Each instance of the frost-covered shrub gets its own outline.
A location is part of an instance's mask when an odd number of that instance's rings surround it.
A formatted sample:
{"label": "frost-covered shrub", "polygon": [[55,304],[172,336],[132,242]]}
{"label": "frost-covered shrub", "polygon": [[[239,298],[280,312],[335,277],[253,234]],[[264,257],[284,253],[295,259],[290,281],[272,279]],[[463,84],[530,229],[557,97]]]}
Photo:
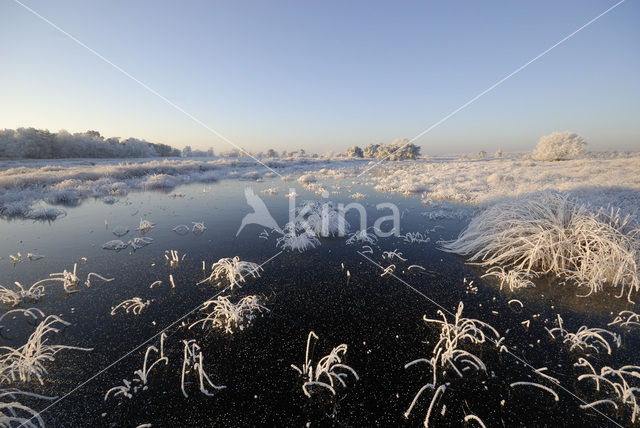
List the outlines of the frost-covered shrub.
{"label": "frost-covered shrub", "polygon": [[265,157],[270,158],[278,158],[279,156],[279,154],[273,149],[268,149],[265,154]]}
{"label": "frost-covered shrub", "polygon": [[382,143],[378,143],[374,144],[368,144],[365,148],[363,152],[364,157],[369,158],[376,158],[379,149],[383,146]]}
{"label": "frost-covered shrub", "polygon": [[619,211],[593,211],[563,194],[554,192],[540,192],[493,205],[475,217],[456,240],[443,244],[446,251],[468,256],[470,262],[477,262],[484,266],[499,266],[529,274],[543,275],[552,274],[590,289],[586,295],[599,292],[607,285],[620,288],[619,298],[626,292],[630,301],[631,294],[640,290],[640,230],[632,224],[630,216],[623,217]]}
{"label": "frost-covered shrub", "polygon": [[586,143],[584,139],[577,134],[566,131],[567,132],[555,132],[540,139],[532,155],[535,160],[548,161],[554,161],[572,159],[577,158],[583,155],[586,149]]}
{"label": "frost-covered shrub", "polygon": [[352,146],[347,149],[346,154],[347,157],[354,157],[361,158],[364,156],[361,148],[357,146]]}
{"label": "frost-covered shrub", "polygon": [[374,158],[380,160],[398,161],[415,159],[420,156],[420,147],[412,143],[407,138],[399,138],[394,140],[391,144],[387,145],[380,143],[367,145],[363,152],[364,157],[369,158]]}

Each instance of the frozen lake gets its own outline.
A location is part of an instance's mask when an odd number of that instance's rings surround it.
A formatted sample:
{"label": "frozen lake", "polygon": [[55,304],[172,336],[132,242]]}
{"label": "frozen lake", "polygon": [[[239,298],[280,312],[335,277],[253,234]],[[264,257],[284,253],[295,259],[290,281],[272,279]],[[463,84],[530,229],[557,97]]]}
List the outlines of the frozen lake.
{"label": "frozen lake", "polygon": [[[26,286],[77,264],[77,276],[83,281],[91,271],[114,281],[93,280],[90,288],[80,284],[75,293],[66,293],[60,285],[48,286],[40,301],[19,303],[20,308],[36,307],[45,314],[55,314],[71,324],[48,339],[51,343],[88,348],[92,351],[61,350],[45,366],[48,371],[41,386],[36,380],[17,384],[22,389],[61,400],[23,398],[21,402],[39,410],[47,426],[228,425],[356,425],[361,426],[422,425],[434,392],[423,393],[407,418],[403,416],[417,393],[432,377],[428,364],[404,365],[419,358],[430,359],[441,329],[423,318],[442,319],[437,310],[456,312],[460,302],[464,302],[463,316],[484,321],[497,330],[510,352],[503,352],[487,342],[465,346],[484,362],[487,370],[468,370],[462,378],[450,369],[443,372],[447,388],[429,418],[434,425],[461,425],[466,415],[475,414],[488,425],[560,426],[571,420],[587,426],[614,426],[629,420],[626,411],[583,409],[579,406],[600,398],[587,382],[575,382],[584,369],[573,367],[578,355],[548,333],[561,313],[566,330],[575,331],[582,325],[605,328],[621,310],[634,307],[608,290],[588,298],[576,298],[577,289],[553,277],[535,279],[536,287],[511,292],[493,280],[482,280],[483,268],[467,264],[462,257],[441,251],[440,241],[454,240],[477,212],[478,206],[430,199],[421,194],[382,193],[373,189],[381,184],[374,175],[358,180],[353,173],[313,171],[318,181],[306,184],[269,177],[186,183],[163,190],[130,191],[107,203],[101,198],[80,198],[53,206],[65,212],[52,222],[14,217],[0,219],[1,284],[9,288],[16,280]],[[305,200],[361,203],[367,211],[368,225],[389,211],[375,209],[378,203],[394,203],[401,212],[401,234],[420,232],[429,242],[409,243],[401,235],[381,238],[364,254],[366,242],[347,246],[345,237],[320,238],[320,245],[303,252],[277,249],[278,233],[250,224],[236,237],[243,216],[252,211],[245,198],[245,188],[252,187],[281,227],[288,221],[289,201],[285,196],[293,187],[298,205]],[[312,350],[314,363],[341,343],[349,345],[344,362],[356,371],[360,380],[345,377],[346,387],[336,386],[336,395],[317,390],[310,399],[303,394],[301,376],[290,366],[305,363],[305,344],[310,330],[320,336]],[[268,310],[258,315],[246,329],[230,334],[187,327],[201,317],[200,304],[222,293],[234,300],[256,294]],[[263,265],[260,278],[248,278],[242,289],[198,283],[208,276],[212,262],[233,256]],[[167,332],[163,344],[168,364],[160,363],[151,370],[146,388],[126,397],[112,395],[105,400],[105,393],[141,368],[148,345],[160,346],[160,332]],[[195,338],[203,351],[205,371],[214,384],[227,386],[210,397],[199,392],[197,375],[187,373],[185,398],[181,389],[184,341]],[[638,363],[638,332],[630,331],[611,355],[602,349],[581,354],[613,367]],[[14,347],[23,345],[37,323],[19,316],[4,318],[0,345]],[[103,244],[116,238],[125,242],[141,235],[152,239],[150,244],[133,252],[131,245],[119,252],[103,249]],[[110,311],[122,301],[136,297],[151,303],[137,315]],[[207,228],[202,234],[174,232],[175,226],[202,222]],[[510,386],[515,382],[537,382],[553,389],[558,397],[536,387]],[[561,383],[545,382],[532,370],[542,368]],[[165,250],[176,250],[180,261],[175,267],[165,259]],[[155,225],[143,235],[136,229],[143,218]],[[355,232],[359,219],[353,210],[345,216]],[[20,252],[24,260],[13,263],[8,256]],[[28,253],[45,256],[38,260],[27,260]],[[380,275],[393,263],[393,274]],[[396,250],[401,259],[385,253]]]}

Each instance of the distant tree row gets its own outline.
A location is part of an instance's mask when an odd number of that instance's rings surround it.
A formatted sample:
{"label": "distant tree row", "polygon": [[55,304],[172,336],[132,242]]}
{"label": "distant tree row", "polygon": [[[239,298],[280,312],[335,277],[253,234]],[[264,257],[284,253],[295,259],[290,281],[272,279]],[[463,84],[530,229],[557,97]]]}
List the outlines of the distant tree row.
{"label": "distant tree row", "polygon": [[209,148],[209,149],[205,151],[201,150],[194,150],[189,146],[185,146],[181,153],[182,157],[214,157],[214,152],[213,148]]}
{"label": "distant tree row", "polygon": [[40,159],[63,158],[127,158],[180,156],[180,151],[165,144],[150,143],[144,140],[133,138],[122,139],[115,137],[105,139],[99,132],[90,130],[85,132],[72,134],[64,130],[54,133],[44,130],[32,128],[0,129],[0,158],[29,158]]}
{"label": "distant tree row", "polygon": [[420,147],[412,143],[407,138],[398,138],[388,145],[381,143],[370,144],[365,147],[364,150],[357,146],[353,146],[347,149],[346,154],[347,157],[367,158],[372,158],[380,160],[386,160],[395,161],[417,159],[420,155]]}

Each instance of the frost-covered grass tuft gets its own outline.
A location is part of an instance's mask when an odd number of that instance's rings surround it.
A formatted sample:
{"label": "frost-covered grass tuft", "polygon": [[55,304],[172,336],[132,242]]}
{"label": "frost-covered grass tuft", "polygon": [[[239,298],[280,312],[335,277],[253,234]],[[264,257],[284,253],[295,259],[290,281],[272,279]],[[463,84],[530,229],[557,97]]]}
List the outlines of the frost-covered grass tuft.
{"label": "frost-covered grass tuft", "polygon": [[139,315],[145,308],[149,306],[151,302],[148,300],[144,301],[139,297],[133,297],[135,298],[128,299],[122,302],[116,306],[112,308],[110,313],[112,316],[116,314],[118,309],[121,308],[125,311],[126,314],[132,313],[135,315]]}
{"label": "frost-covered grass tuft", "polygon": [[128,243],[132,248],[134,251],[136,250],[144,247],[151,244],[153,241],[153,239],[149,237],[143,237],[135,237],[131,240],[128,241]]}
{"label": "frost-covered grass tuft", "polygon": [[232,289],[236,286],[240,287],[240,283],[246,282],[245,281],[246,276],[250,275],[255,278],[260,276],[259,272],[263,269],[258,264],[251,262],[241,261],[238,256],[231,258],[223,258],[212,264],[212,272],[208,277],[198,283],[198,285],[207,282],[216,283],[220,284],[222,280],[227,280],[231,289]]}
{"label": "frost-covered grass tuft", "polygon": [[503,286],[508,286],[510,291],[512,291],[523,288],[535,287],[535,284],[531,280],[538,276],[533,272],[526,272],[515,269],[507,270],[500,266],[495,266],[487,270],[487,271],[482,277],[482,278],[494,276],[500,281],[500,289],[502,290]]}
{"label": "frost-covered grass tuft", "polygon": [[310,248],[314,248],[320,244],[320,242],[312,231],[307,230],[292,222],[286,224],[283,230],[283,236],[277,239],[276,246],[286,250],[303,252]]}
{"label": "frost-covered grass tuft", "polygon": [[477,262],[483,266],[498,265],[513,270],[540,275],[553,274],[574,282],[589,289],[588,295],[601,291],[605,284],[620,288],[620,297],[627,291],[630,302],[632,292],[640,290],[640,275],[638,269],[640,261],[640,230],[631,226],[631,216],[622,217],[618,211],[594,211],[562,194],[553,192],[542,192],[495,204],[474,218],[456,240],[443,244],[444,250],[467,256],[471,262]]}
{"label": "frost-covered grass tuft", "polygon": [[428,243],[432,240],[419,232],[411,233],[413,232],[407,232],[404,236],[404,242],[409,243]]}
{"label": "frost-covered grass tuft", "polygon": [[[572,333],[566,330],[563,326],[563,320],[558,313],[557,318],[558,327],[550,329],[546,329],[554,340],[558,333],[563,340],[563,343],[568,343],[570,346],[570,351],[578,350],[584,352],[591,349],[598,353],[600,352],[600,349],[605,349],[609,355],[612,353],[612,347],[621,347],[621,337],[615,333],[605,329],[599,328],[589,328],[585,325],[581,326],[576,333]],[[612,341],[611,343],[604,337],[610,336]]]}
{"label": "frost-covered grass tuft", "polygon": [[613,325],[620,327],[640,327],[640,315],[632,311],[626,310],[622,310],[615,318],[612,322],[607,325],[611,326]]}
{"label": "frost-covered grass tuft", "polygon": [[[233,334],[236,329],[242,330],[256,317],[255,312],[269,311],[266,307],[261,305],[259,297],[255,295],[251,295],[241,299],[235,304],[230,301],[228,296],[220,296],[213,300],[206,301],[203,305],[202,311],[205,311],[206,316],[190,325],[189,329],[199,324],[202,324],[202,328],[223,329],[226,333]],[[213,309],[208,309],[213,305]]]}
{"label": "frost-covered grass tuft", "polygon": [[200,347],[194,338],[190,340],[183,340],[184,348],[183,362],[181,380],[181,389],[185,397],[189,397],[185,389],[185,376],[193,370],[197,376],[199,381],[199,391],[208,396],[215,395],[206,388],[209,387],[217,391],[227,388],[224,385],[218,386],[213,383],[207,374],[204,368],[204,358]]}
{"label": "frost-covered grass tuft", "polygon": [[35,330],[30,336],[25,344],[18,348],[14,348],[7,346],[0,347],[0,383],[9,382],[14,382],[18,380],[22,382],[29,382],[33,376],[43,385],[43,376],[47,374],[44,363],[55,360],[55,354],[64,349],[74,350],[89,351],[93,349],[61,345],[53,345],[47,344],[50,335],[59,332],[61,328],[68,326],[71,323],[66,322],[59,317],[54,315],[49,315],[39,323]]}
{"label": "frost-covered grass tuft", "polygon": [[110,250],[119,251],[128,247],[128,244],[124,242],[121,240],[112,240],[107,242],[101,247],[104,249]]}
{"label": "frost-covered grass tuft", "polygon": [[428,389],[436,389],[424,421],[425,426],[428,426],[431,411],[437,396],[445,391],[445,385],[437,386],[438,368],[444,369],[449,366],[460,378],[464,377],[463,373],[468,370],[482,371],[486,373],[486,367],[483,361],[472,353],[460,348],[464,343],[477,344],[485,343],[490,337],[496,344],[500,343],[500,336],[496,329],[490,325],[480,320],[463,317],[462,313],[464,306],[460,301],[452,324],[450,323],[444,313],[438,309],[438,313],[443,319],[428,319],[425,314],[423,318],[425,322],[439,324],[441,328],[440,337],[434,348],[430,359],[422,358],[406,363],[405,368],[421,363],[427,363],[432,373],[432,382],[426,384],[417,392],[404,416],[408,418],[413,408],[423,392]]}
{"label": "frost-covered grass tuft", "polygon": [[617,402],[631,409],[631,424],[635,423],[640,413],[640,407],[638,403],[640,399],[640,366],[632,365],[623,366],[617,369],[607,366],[602,367],[599,374],[594,368],[586,359],[581,358],[574,365],[578,367],[585,367],[589,369],[590,373],[579,375],[577,381],[588,380],[594,380],[597,392],[602,388],[607,394],[605,398],[593,402],[580,407],[587,408],[602,404],[611,404],[617,411],[618,407]]}
{"label": "frost-covered grass tuft", "polygon": [[298,227],[302,227],[316,236],[326,237],[331,236],[344,236],[348,231],[350,227],[349,223],[344,219],[344,213],[338,210],[330,200],[324,203],[316,201],[304,201],[300,206],[296,208],[296,213],[299,219]]}
{"label": "frost-covered grass tuft", "polygon": [[342,344],[336,347],[327,355],[321,358],[315,367],[309,353],[312,339],[318,340],[318,337],[312,330],[308,336],[306,347],[305,362],[299,367],[292,364],[291,367],[297,371],[303,378],[304,382],[302,386],[302,390],[307,397],[311,397],[313,390],[309,388],[317,386],[327,389],[334,395],[336,394],[335,388],[336,382],[343,387],[347,387],[345,380],[350,372],[357,381],[359,378],[355,370],[342,362],[347,352],[347,344]]}
{"label": "frost-covered grass tuft", "polygon": [[346,244],[351,245],[357,243],[367,243],[372,245],[377,243],[378,239],[374,234],[368,233],[366,229],[363,229],[354,233],[346,240]]}
{"label": "frost-covered grass tuft", "polygon": [[201,235],[202,234],[206,231],[206,227],[204,224],[204,222],[191,222],[193,223],[192,232],[197,235]]}
{"label": "frost-covered grass tuft", "polygon": [[[4,389],[0,389],[0,427],[4,427],[9,428],[14,426],[18,427],[35,428],[39,427],[44,428],[45,426],[44,422],[38,411],[24,405],[17,401],[17,396],[21,395],[28,397],[51,400],[58,398],[56,397],[49,397],[27,392],[14,388],[8,388]],[[9,401],[4,401],[8,399]]]}
{"label": "frost-covered grass tuft", "polygon": [[156,226],[148,220],[142,219],[141,218],[139,225],[139,226],[136,230],[140,231],[143,234],[148,232],[153,229]]}
{"label": "frost-covered grass tuft", "polygon": [[[152,345],[147,347],[144,358],[142,368],[134,371],[134,376],[133,383],[127,379],[123,379],[123,384],[114,387],[105,392],[104,401],[108,399],[111,394],[114,397],[120,396],[131,399],[134,393],[136,393],[140,390],[147,390],[148,388],[149,375],[154,366],[164,361],[165,365],[168,365],[169,360],[164,354],[164,340],[166,337],[166,333],[162,332],[160,336],[160,349]],[[154,362],[149,365],[148,363],[150,354],[152,351],[158,354],[159,356]]]}
{"label": "frost-covered grass tuft", "polygon": [[40,284],[40,282],[34,284],[30,287],[26,289],[19,282],[15,282],[17,290],[10,289],[4,286],[0,285],[0,302],[13,307],[17,305],[24,300],[37,301],[45,294],[44,286]]}

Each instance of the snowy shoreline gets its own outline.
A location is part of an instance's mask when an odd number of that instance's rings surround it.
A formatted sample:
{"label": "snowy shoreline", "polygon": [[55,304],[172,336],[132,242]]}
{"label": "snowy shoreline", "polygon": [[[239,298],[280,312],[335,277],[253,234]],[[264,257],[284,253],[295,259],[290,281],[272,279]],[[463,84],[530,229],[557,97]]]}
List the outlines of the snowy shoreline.
{"label": "snowy shoreline", "polygon": [[[282,176],[283,181],[295,180],[304,175],[313,175],[317,181],[314,185],[321,190],[322,179],[349,178],[356,182],[373,186],[376,191],[421,196],[427,205],[433,200],[457,202],[484,208],[504,199],[544,190],[564,192],[595,208],[613,206],[634,217],[637,222],[640,202],[640,152],[622,154],[606,153],[589,154],[581,159],[555,162],[532,161],[525,156],[513,154],[498,158],[473,159],[446,157],[428,158],[411,161],[391,162],[378,165],[371,159],[311,158],[264,159],[264,163]],[[54,206],[77,204],[88,198],[102,199],[106,203],[112,203],[129,192],[161,189],[170,190],[182,184],[212,182],[224,179],[236,179],[254,181],[276,177],[275,173],[250,159],[236,159],[222,158],[205,160],[171,158],[162,160],[154,159],[84,159],[0,160],[0,216],[42,219],[52,219],[63,212]]]}

